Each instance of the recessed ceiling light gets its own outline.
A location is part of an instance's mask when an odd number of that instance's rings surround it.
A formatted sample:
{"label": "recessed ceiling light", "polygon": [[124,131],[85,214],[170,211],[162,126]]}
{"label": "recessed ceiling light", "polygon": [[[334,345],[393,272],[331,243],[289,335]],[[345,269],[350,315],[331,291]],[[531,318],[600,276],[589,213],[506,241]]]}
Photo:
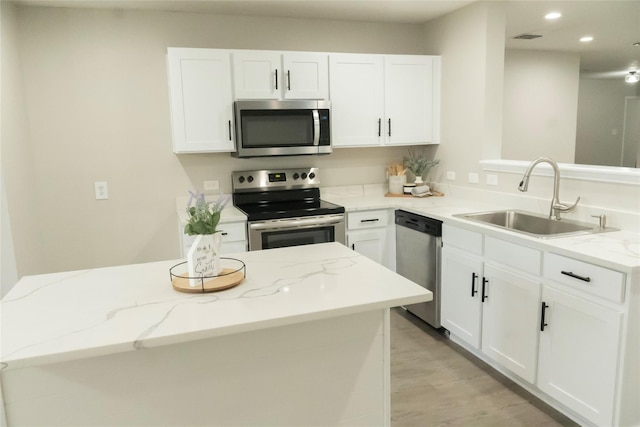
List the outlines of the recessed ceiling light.
{"label": "recessed ceiling light", "polygon": [[595,39],[591,36],[585,36],[580,38],[580,42],[590,42],[594,40]]}
{"label": "recessed ceiling light", "polygon": [[563,15],[561,13],[557,12],[551,12],[545,15],[545,19],[550,20],[554,20],[559,18]]}

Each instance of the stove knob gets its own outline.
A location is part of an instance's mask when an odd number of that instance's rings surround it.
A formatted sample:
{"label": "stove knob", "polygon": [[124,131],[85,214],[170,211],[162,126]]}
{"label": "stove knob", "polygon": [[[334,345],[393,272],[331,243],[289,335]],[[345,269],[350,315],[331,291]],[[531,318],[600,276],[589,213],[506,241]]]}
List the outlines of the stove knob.
{"label": "stove knob", "polygon": [[245,179],[244,176],[240,176],[239,179],[239,181],[241,184],[244,183]]}
{"label": "stove knob", "polygon": [[249,183],[253,182],[254,179],[250,174],[247,178],[247,180]]}
{"label": "stove knob", "polygon": [[308,175],[310,180],[313,180],[315,177],[316,176],[314,172],[310,172],[312,173],[308,173],[310,174]]}
{"label": "stove knob", "polygon": [[303,179],[306,179],[307,177],[307,175],[304,171],[301,175],[302,180]]}
{"label": "stove knob", "polygon": [[294,173],[293,175],[293,179],[296,180],[300,178],[300,175],[298,173]]}

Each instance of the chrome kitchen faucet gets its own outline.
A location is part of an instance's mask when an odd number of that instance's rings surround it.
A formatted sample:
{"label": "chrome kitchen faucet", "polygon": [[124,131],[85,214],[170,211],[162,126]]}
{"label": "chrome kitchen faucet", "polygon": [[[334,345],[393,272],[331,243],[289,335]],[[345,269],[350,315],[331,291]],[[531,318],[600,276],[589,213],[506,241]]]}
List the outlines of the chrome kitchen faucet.
{"label": "chrome kitchen faucet", "polygon": [[553,220],[560,220],[560,212],[569,212],[576,206],[580,199],[579,196],[573,205],[568,205],[559,201],[559,191],[560,171],[556,162],[550,158],[544,157],[539,157],[530,163],[526,170],[522,179],[518,187],[519,191],[526,192],[528,189],[528,185],[531,173],[535,166],[543,162],[550,164],[554,173],[554,186],[550,209],[549,218]]}

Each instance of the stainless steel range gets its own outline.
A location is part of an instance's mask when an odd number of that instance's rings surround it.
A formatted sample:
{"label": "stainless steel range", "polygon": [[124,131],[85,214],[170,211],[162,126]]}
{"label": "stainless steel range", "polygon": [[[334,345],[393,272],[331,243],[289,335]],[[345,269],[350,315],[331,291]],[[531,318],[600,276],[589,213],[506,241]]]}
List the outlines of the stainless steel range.
{"label": "stainless steel range", "polygon": [[248,219],[249,251],[336,241],[345,244],[345,212],[344,207],[320,200],[320,178],[318,168],[297,168],[293,169],[241,171],[232,173],[233,199],[234,205],[246,214]]}

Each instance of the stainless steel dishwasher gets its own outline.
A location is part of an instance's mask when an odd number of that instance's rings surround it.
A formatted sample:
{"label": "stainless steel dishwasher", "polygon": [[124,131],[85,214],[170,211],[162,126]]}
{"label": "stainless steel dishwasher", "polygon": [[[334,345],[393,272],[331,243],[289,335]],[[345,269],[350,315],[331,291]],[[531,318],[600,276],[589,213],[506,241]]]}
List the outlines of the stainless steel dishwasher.
{"label": "stainless steel dishwasher", "polygon": [[401,210],[396,210],[395,214],[396,234],[396,272],[406,278],[424,287],[433,293],[433,300],[429,302],[413,304],[404,307],[409,311],[436,328],[441,327],[440,320],[440,265],[442,226],[441,221],[425,217]]}

